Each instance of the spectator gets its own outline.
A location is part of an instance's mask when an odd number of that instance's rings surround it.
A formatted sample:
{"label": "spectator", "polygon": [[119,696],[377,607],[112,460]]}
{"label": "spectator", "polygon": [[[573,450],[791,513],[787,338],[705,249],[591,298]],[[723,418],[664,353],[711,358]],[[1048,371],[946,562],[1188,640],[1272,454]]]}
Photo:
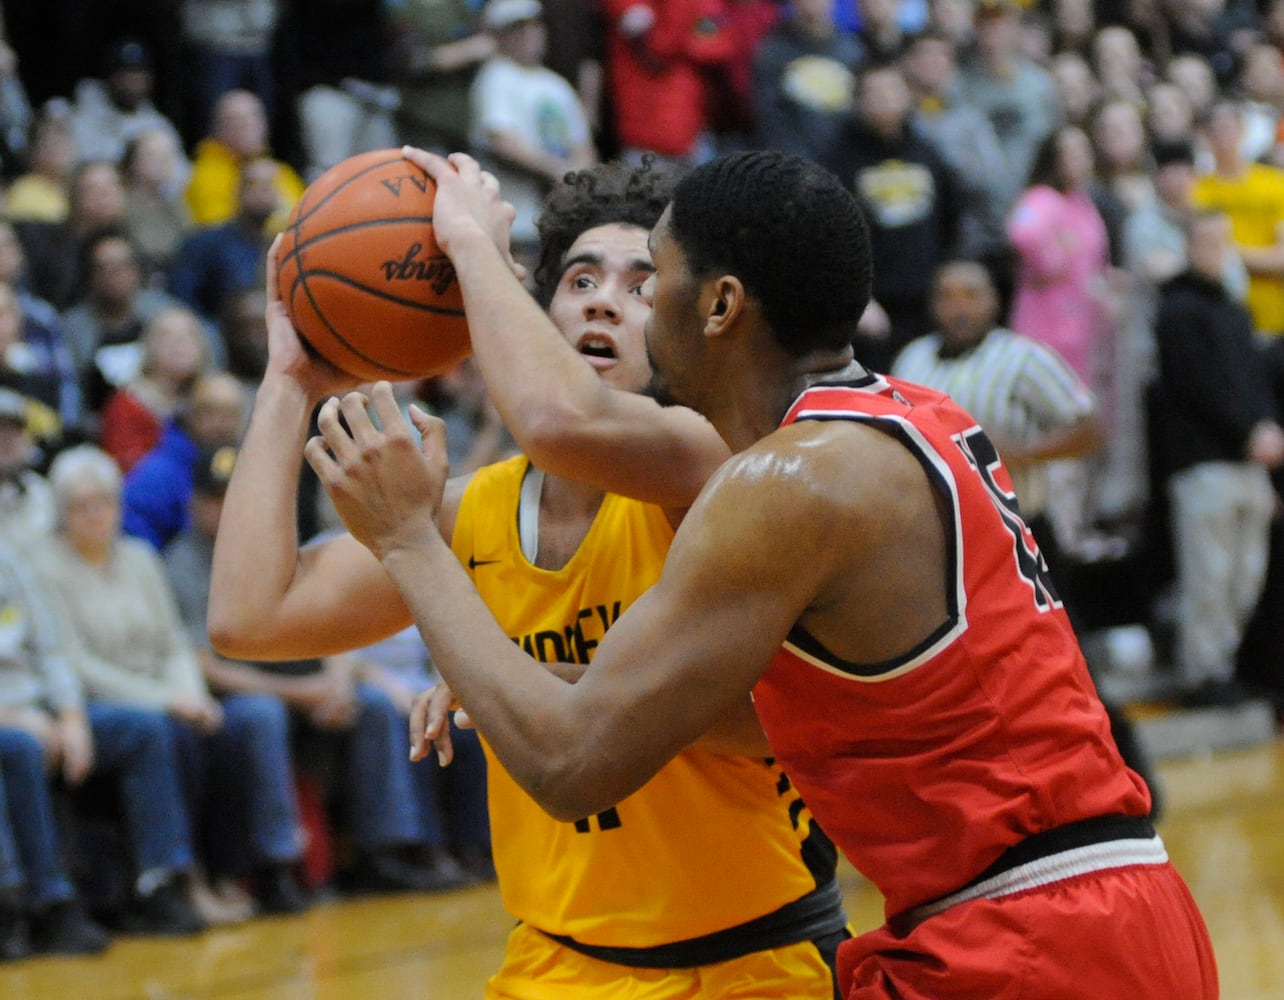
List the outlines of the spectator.
{"label": "spectator", "polygon": [[928,0],[929,27],[944,34],[952,40],[960,60],[970,56],[975,43],[976,34],[975,25],[976,0]]}
{"label": "spectator", "polygon": [[227,357],[227,371],[240,380],[251,398],[257,389],[266,366],[267,356],[266,296],[262,284],[238,289],[225,298],[219,324],[221,337]]}
{"label": "spectator", "polygon": [[[1186,250],[1188,218],[1193,210],[1192,193],[1196,179],[1194,147],[1191,141],[1155,142],[1153,149],[1155,200],[1129,215],[1125,231],[1125,267],[1145,291],[1151,305],[1145,311],[1148,317],[1147,325],[1153,331],[1155,302],[1159,287],[1188,269],[1189,263]],[[1248,275],[1242,259],[1232,246],[1228,246],[1221,284],[1232,298],[1242,302],[1247,292]]]}
{"label": "spectator", "polygon": [[77,147],[71,124],[64,110],[47,107],[33,126],[28,169],[10,182],[4,195],[4,213],[8,220],[57,224],[65,221],[69,213],[68,191],[74,167],[81,157]]}
{"label": "spectator", "polygon": [[990,261],[1001,272],[1008,268],[1004,221],[1006,192],[1000,183],[1006,170],[1002,148],[987,116],[958,100],[958,67],[953,45],[947,35],[929,28],[911,37],[900,64],[914,97],[913,125],[927,138],[956,173],[961,194],[959,252],[963,256]]}
{"label": "spectator", "polygon": [[666,159],[687,164],[700,162],[713,154],[713,139],[707,103],[709,97],[708,74],[732,59],[734,40],[726,29],[723,0],[606,0],[607,73],[617,136],[623,158],[636,162],[644,152],[653,152]]}
{"label": "spectator", "polygon": [[235,216],[227,222],[203,228],[189,235],[178,249],[169,272],[168,287],[171,293],[194,309],[211,329],[215,328],[229,296],[244,288],[262,286],[265,254],[271,239],[272,219],[281,206],[277,186],[278,164],[266,155],[254,155],[242,161],[237,182],[237,207]]}
{"label": "spectator", "polygon": [[908,39],[899,17],[902,0],[858,0],[859,25],[856,34],[871,62],[885,62],[897,60],[903,52]]}
{"label": "spectator", "polygon": [[1093,37],[1097,27],[1097,18],[1094,0],[1055,0],[1050,4],[1053,29],[1053,42],[1055,50],[1060,53],[1073,54],[1086,59],[1090,54]]}
{"label": "spectator", "polygon": [[125,384],[137,375],[142,352],[141,338],[144,327],[161,310],[182,304],[167,293],[143,287],[142,268],[137,251],[122,226],[108,226],[88,236],[84,244],[84,269],[89,276],[86,295],[63,314],[63,333],[83,390],[87,422],[92,426],[112,389]]}
{"label": "spectator", "polygon": [[125,187],[127,228],[144,261],[147,284],[161,283],[180,243],[193,226],[183,196],[186,178],[185,161],[176,139],[164,130],[154,129],[141,131],[127,145],[122,162],[123,181]]}
{"label": "spectator", "polygon": [[218,103],[225,94],[240,89],[253,95],[267,117],[274,110],[276,91],[273,47],[279,12],[278,0],[182,0],[179,8],[181,40],[185,47],[187,123],[191,131],[187,138],[192,142],[209,128],[210,119],[219,117]]}
{"label": "spectator", "polygon": [[70,785],[80,784],[93,765],[93,737],[76,680],[58,644],[55,622],[28,568],[12,548],[0,544],[0,596],[12,622],[0,655],[0,961],[22,958],[36,951],[77,955],[100,952],[111,943],[105,931],[87,917],[62,852],[48,773],[56,769]]}
{"label": "spectator", "polygon": [[[249,854],[276,887],[276,874],[298,860],[297,819],[291,789],[285,709],[276,701],[251,696],[220,701],[211,698],[194,651],[188,642],[161,560],[148,544],[120,534],[120,472],[113,458],[88,445],[65,450],[54,461],[48,474],[60,515],[58,534],[32,553],[42,579],[56,596],[70,653],[90,699],[153,713],[166,719],[180,760],[187,815],[204,860],[216,875],[241,875],[220,866],[216,860],[246,847],[233,842],[237,833],[249,837]],[[193,899],[211,923],[232,922],[249,916],[246,906],[229,905],[228,893],[210,894],[202,874],[192,884]]]}
{"label": "spectator", "polygon": [[159,442],[132,467],[124,482],[122,525],[127,534],[151,542],[155,549],[162,551],[171,539],[189,526],[189,504],[195,470],[202,454],[237,443],[246,414],[246,394],[239,381],[228,373],[216,370],[204,374],[195,381],[184,404],[164,425]]}
{"label": "spectator", "polygon": [[[112,914],[112,924],[123,933],[182,935],[200,932],[205,925],[186,901],[179,881],[193,864],[188,827],[180,790],[171,735],[159,717],[122,706],[85,701],[82,686],[66,650],[56,612],[26,559],[0,544],[0,588],[12,620],[0,659],[0,725],[5,745],[12,745],[14,730],[32,734],[40,743],[45,764],[80,798],[80,788],[110,780],[128,831],[127,866],[132,866],[133,888],[129,900]],[[22,845],[35,947],[51,951],[98,952],[108,943],[101,930],[84,918],[70,874],[63,869],[57,825],[51,821],[50,788],[41,781],[25,780],[8,787],[11,821],[22,826]],[[121,862],[117,858],[95,857],[90,862],[110,867]]]}
{"label": "spectator", "polygon": [[34,118],[30,100],[18,69],[19,64],[17,55],[5,36],[4,27],[0,24],[0,184],[9,182],[26,170],[31,126]]}
{"label": "spectator", "polygon": [[[1090,141],[1080,128],[1066,125],[1054,132],[1039,149],[1028,187],[1010,215],[1007,232],[1018,259],[1010,327],[1052,348],[1066,361],[1082,381],[1100,395],[1104,376],[1103,353],[1111,346],[1107,324],[1113,306],[1109,284],[1109,241],[1106,225],[1093,199],[1094,159]],[[1061,549],[1074,557],[1086,555],[1093,500],[1088,467],[1077,459],[1054,463],[1048,474],[1054,478],[1052,516]]]}
{"label": "spectator", "polygon": [[393,52],[393,77],[400,89],[400,100],[394,121],[402,142],[445,154],[468,147],[470,131],[470,89],[480,65],[494,53],[494,38],[480,26],[479,5],[468,0],[409,0],[392,6]]}
{"label": "spectator", "polygon": [[184,178],[189,165],[181,155],[182,143],[175,125],[153,105],[153,65],[151,52],[143,40],[129,37],[111,41],[105,48],[102,79],[84,78],[76,86],[71,123],[79,156],[84,159],[100,159],[120,163],[129,144],[141,133],[158,130],[167,134],[180,154],[180,169]]}
{"label": "spectator", "polygon": [[861,337],[857,345],[858,359],[876,371],[885,371],[902,345],[930,328],[929,297],[932,270],[958,246],[960,201],[957,178],[937,149],[911,125],[911,96],[900,68],[894,64],[872,64],[863,70],[858,85],[856,115],[821,161],[855,193],[868,222],[875,260],[896,260],[899,266],[876,269],[872,299],[889,319],[889,331],[884,338]]}
{"label": "spectator", "polygon": [[1101,183],[1118,202],[1124,217],[1154,199],[1153,166],[1149,148],[1149,140],[1141,113],[1136,105],[1120,98],[1110,98],[1098,109],[1091,122],[1091,135]]}
{"label": "spectator", "polygon": [[250,878],[259,910],[268,913],[301,912],[309,903],[299,881],[300,821],[294,786],[285,702],[275,692],[265,691],[251,667],[225,661],[211,650],[205,625],[210,561],[223,495],[235,456],[234,448],[223,448],[203,456],[194,476],[189,528],[168,544],[162,558],[191,645],[200,664],[206,683],[217,695],[229,719],[258,720],[257,736],[240,747],[227,748],[238,766],[247,767],[254,776],[253,786],[243,789],[238,814],[215,824],[232,836],[221,838],[235,846],[218,851],[219,837],[210,837],[210,851],[224,856],[214,868],[226,877]]}
{"label": "spectator", "polygon": [[1146,124],[1152,141],[1191,141],[1194,137],[1194,112],[1191,99],[1181,87],[1166,80],[1158,80],[1147,89]]}
{"label": "spectator", "polygon": [[81,426],[80,394],[70,355],[57,328],[49,328],[35,321],[23,312],[18,295],[12,287],[0,280],[0,383],[44,405],[58,424],[54,430],[59,438],[73,438]]}
{"label": "spectator", "polygon": [[52,491],[47,481],[35,468],[40,453],[29,427],[29,402],[10,389],[0,388],[0,538],[13,549],[19,550],[52,533],[56,522],[55,506]]}
{"label": "spectator", "polygon": [[488,160],[516,214],[510,236],[513,253],[522,261],[533,266],[539,240],[534,221],[546,190],[566,173],[595,164],[597,157],[587,117],[575,91],[566,80],[543,65],[547,39],[540,0],[489,0],[483,12],[483,23],[495,38],[496,53],[481,66],[471,90],[472,148]]}
{"label": "spectator", "polygon": [[1087,128],[1102,98],[1102,89],[1089,64],[1082,56],[1074,52],[1059,52],[1052,58],[1049,68],[1056,90],[1058,107],[1062,118],[1065,122]]}
{"label": "spectator", "polygon": [[1091,61],[1096,77],[1100,81],[1105,99],[1126,101],[1137,109],[1143,106],[1145,89],[1153,79],[1153,69],[1143,58],[1137,39],[1129,28],[1119,25],[1104,26],[1094,34],[1091,46]]}
{"label": "spectator", "polygon": [[1219,95],[1219,85],[1217,79],[1207,60],[1192,54],[1179,54],[1172,57],[1165,67],[1165,79],[1180,89],[1187,97],[1190,103],[1194,120],[1199,121],[1205,117],[1214,99]]}
{"label": "spectator", "polygon": [[[193,221],[198,226],[218,225],[233,219],[238,209],[237,201],[243,165],[253,159],[270,156],[268,120],[263,101],[255,94],[245,90],[230,90],[217,99],[211,132],[197,144],[190,181],[186,189],[185,200]],[[277,195],[275,228],[279,229],[288,213],[305,189],[305,184],[292,167],[280,160],[270,159],[275,168],[274,186]]]}
{"label": "spectator", "polygon": [[1198,207],[1222,212],[1229,217],[1235,246],[1249,270],[1249,284],[1246,302],[1256,331],[1269,336],[1284,334],[1284,169],[1243,159],[1243,122],[1240,103],[1230,99],[1217,99],[1210,108],[1201,130],[1213,159],[1212,171],[1200,174],[1192,192],[1192,202]]}
{"label": "spectator", "polygon": [[1249,47],[1245,53],[1238,76],[1240,93],[1243,97],[1244,129],[1243,147],[1244,158],[1249,161],[1265,161],[1279,166],[1284,155],[1279,149],[1281,114],[1281,108],[1284,103],[1284,54],[1272,43],[1260,42]]}
{"label": "spectator", "polygon": [[1089,386],[1095,385],[1103,316],[1105,281],[1108,265],[1108,237],[1105,224],[1093,201],[1090,190],[1095,171],[1092,145],[1081,129],[1065,125],[1046,140],[1038,153],[1027,187],[1008,220],[1008,234],[1018,255],[1017,285],[1010,327],[1053,348]]}
{"label": "spectator", "polygon": [[794,0],[789,13],[771,28],[755,51],[752,74],[754,90],[754,144],[761,148],[777,149],[819,159],[844,128],[853,108],[857,75],[864,58],[863,48],[852,33],[838,28],[834,20],[834,0]]}
{"label": "spectator", "polygon": [[1193,706],[1226,705],[1244,701],[1249,694],[1235,676],[1235,659],[1248,621],[1262,591],[1268,561],[1270,526],[1276,501],[1268,471],[1284,463],[1284,438],[1263,357],[1254,343],[1250,312],[1228,295],[1221,282],[1231,225],[1219,212],[1199,212],[1191,218],[1188,231],[1188,269],[1162,287],[1156,324],[1159,376],[1156,388],[1156,461],[1167,484],[1177,573],[1177,661],[1183,703]]}
{"label": "spectator", "polygon": [[[405,753],[405,722],[387,693],[359,679],[352,659],[269,664],[228,660],[211,651],[205,624],[213,544],[228,476],[235,461],[235,449],[227,446],[202,453],[195,470],[189,505],[189,525],[165,549],[164,558],[180,611],[208,684],[226,702],[274,703],[288,708],[298,752],[292,755],[308,775],[328,782],[323,794],[343,799],[347,846],[356,857],[342,872],[344,886],[355,891],[421,891],[457,888],[471,880],[443,859],[439,865],[424,867],[424,831],[415,798],[413,768]],[[293,864],[261,868],[253,882],[260,907],[269,912],[295,911],[305,902]],[[271,772],[280,815],[285,803],[277,769]],[[278,834],[275,851],[286,852],[286,840]],[[332,775],[342,780],[338,789],[328,786]],[[260,854],[271,857],[274,849],[265,846]],[[223,863],[236,864],[235,855]]]}
{"label": "spectator", "polygon": [[65,309],[84,293],[90,278],[86,265],[85,244],[89,237],[105,227],[123,226],[125,221],[125,199],[123,181],[117,166],[109,161],[91,160],[80,163],[74,170],[70,186],[69,215],[62,223],[21,222],[14,224],[22,244],[27,265],[25,282],[27,291],[60,309]]}
{"label": "spectator", "polygon": [[196,315],[183,307],[161,309],[147,324],[141,338],[141,356],[138,375],[111,393],[102,410],[99,432],[101,447],[115,459],[122,472],[127,472],[159,442],[163,426],[174,414],[187,396],[196,379],[210,367],[209,340]]}
{"label": "spectator", "polygon": [[1020,53],[1020,12],[1015,0],[979,0],[976,10],[976,46],[972,57],[962,64],[959,81],[961,102],[980,109],[990,119],[1003,150],[1008,167],[1003,186],[1006,193],[1005,210],[1011,206],[1021,191],[1040,144],[1059,123],[1056,87],[1048,71],[1034,63]]}

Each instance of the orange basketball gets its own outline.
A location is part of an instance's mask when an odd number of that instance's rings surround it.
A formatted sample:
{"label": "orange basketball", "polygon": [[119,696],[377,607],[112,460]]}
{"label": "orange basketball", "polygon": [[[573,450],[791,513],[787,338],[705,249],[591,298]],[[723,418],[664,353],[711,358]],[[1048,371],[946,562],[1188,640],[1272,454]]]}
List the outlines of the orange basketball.
{"label": "orange basketball", "polygon": [[431,228],[435,185],[422,169],[402,157],[398,150],[383,150],[353,156],[332,167],[309,186],[289,216],[279,254],[278,284],[283,303],[297,331],[323,358],[342,370],[366,380],[410,380],[444,372],[469,355],[471,348],[461,293],[452,263],[437,245]]}

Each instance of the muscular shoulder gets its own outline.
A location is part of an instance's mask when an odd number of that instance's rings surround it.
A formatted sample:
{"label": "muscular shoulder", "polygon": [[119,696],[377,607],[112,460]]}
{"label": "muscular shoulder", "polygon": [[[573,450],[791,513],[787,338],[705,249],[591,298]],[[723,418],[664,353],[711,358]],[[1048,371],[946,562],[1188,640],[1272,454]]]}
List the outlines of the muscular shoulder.
{"label": "muscular shoulder", "polygon": [[927,481],[915,457],[894,438],[872,426],[849,421],[803,421],[783,427],[726,462],[699,503],[714,521],[771,538],[771,544],[786,548],[796,544],[836,551],[855,538],[904,528],[932,503]]}

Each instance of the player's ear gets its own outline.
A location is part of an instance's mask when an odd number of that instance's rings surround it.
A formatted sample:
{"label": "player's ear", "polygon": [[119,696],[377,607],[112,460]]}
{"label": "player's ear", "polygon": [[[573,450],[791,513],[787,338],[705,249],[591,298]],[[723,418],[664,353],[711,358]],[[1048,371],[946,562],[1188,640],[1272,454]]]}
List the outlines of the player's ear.
{"label": "player's ear", "polygon": [[745,289],[739,278],[731,275],[724,275],[708,283],[703,296],[705,305],[704,314],[706,318],[705,335],[718,336],[735,323],[743,310],[745,301]]}

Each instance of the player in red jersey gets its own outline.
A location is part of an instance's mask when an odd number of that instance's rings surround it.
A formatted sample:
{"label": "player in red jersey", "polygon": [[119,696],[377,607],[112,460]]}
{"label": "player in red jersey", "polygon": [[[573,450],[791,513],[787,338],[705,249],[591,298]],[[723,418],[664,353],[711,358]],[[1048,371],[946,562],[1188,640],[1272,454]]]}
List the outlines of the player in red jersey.
{"label": "player in red jersey", "polygon": [[[495,624],[435,526],[445,467],[441,423],[416,413],[424,447],[400,424],[388,385],[374,387],[375,423],[359,393],[326,403],[307,454],[351,532],[377,555],[411,608],[443,675],[512,775],[555,816],[573,819],[619,802],[751,692],[773,749],[826,831],[887,898],[887,924],[840,949],[841,984],[847,998],[1216,997],[1216,965],[1202,918],[1149,823],[1146,787],[1120,760],[1078,646],[992,443],[970,417],[943,395],[867,372],[851,361],[851,336],[868,296],[870,261],[865,227],[852,197],[831,175],[798,157],[758,151],[722,158],[688,173],[651,237],[653,313],[646,330],[658,397],[692,407],[709,419],[735,453],[710,481],[678,531],[660,580],[612,627],[580,681],[569,685],[528,659]],[[469,157],[431,162],[438,189],[433,226],[457,267],[472,323],[510,322],[502,205],[496,186]],[[416,754],[440,734],[442,720],[424,711],[411,724]]]}

